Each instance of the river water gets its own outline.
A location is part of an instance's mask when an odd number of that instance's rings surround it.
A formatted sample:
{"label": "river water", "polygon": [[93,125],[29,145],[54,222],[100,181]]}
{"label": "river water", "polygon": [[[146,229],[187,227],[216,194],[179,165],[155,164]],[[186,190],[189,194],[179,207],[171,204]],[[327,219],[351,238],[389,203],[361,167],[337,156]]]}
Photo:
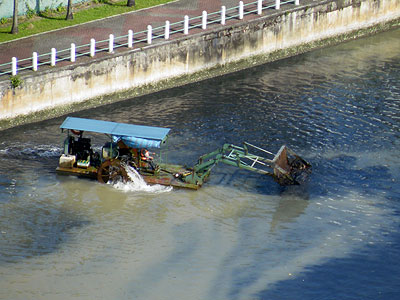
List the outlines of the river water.
{"label": "river water", "polygon": [[166,153],[170,162],[193,165],[198,157],[219,147],[226,142],[240,145],[244,140],[275,152],[284,143],[313,164],[313,172],[306,185],[282,188],[269,178],[221,164],[214,168],[210,180],[198,191],[169,189],[159,186],[147,187],[141,184],[102,185],[95,181],[55,175],[55,171],[64,136],[58,128],[64,117],[0,132],[0,299],[324,299],[395,299],[399,292],[400,272],[400,149],[400,29],[395,30],[205,81],[110,105],[73,114],[77,116],[172,128]]}

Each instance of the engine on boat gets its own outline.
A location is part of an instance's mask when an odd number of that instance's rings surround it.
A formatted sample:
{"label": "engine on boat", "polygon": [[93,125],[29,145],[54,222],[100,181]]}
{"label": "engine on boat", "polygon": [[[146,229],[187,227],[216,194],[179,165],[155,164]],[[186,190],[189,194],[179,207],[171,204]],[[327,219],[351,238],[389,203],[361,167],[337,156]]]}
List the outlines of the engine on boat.
{"label": "engine on boat", "polygon": [[84,138],[81,136],[77,137],[70,135],[64,140],[64,153],[60,156],[59,166],[62,168],[71,168],[75,167],[82,168],[87,168],[91,166],[96,168],[101,166],[104,161],[112,159],[118,159],[126,164],[136,167],[140,163],[134,159],[134,156],[131,151],[135,150],[128,147],[121,142],[117,143],[111,142],[106,142],[101,149],[100,153],[93,150],[92,147],[90,138]]}
{"label": "engine on boat", "polygon": [[95,167],[101,165],[101,158],[98,152],[93,151],[90,138],[84,138],[80,136],[76,138],[77,137],[72,136],[68,136],[64,142],[64,153],[65,154],[61,155],[59,165],[65,168],[79,167],[86,168],[90,166],[94,166]]}

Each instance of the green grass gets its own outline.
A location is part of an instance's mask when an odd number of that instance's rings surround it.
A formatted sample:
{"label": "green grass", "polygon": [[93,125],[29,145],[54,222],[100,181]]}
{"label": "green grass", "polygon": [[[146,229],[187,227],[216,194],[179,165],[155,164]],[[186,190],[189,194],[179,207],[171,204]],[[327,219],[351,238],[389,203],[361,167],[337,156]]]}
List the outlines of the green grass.
{"label": "green grass", "polygon": [[[66,9],[57,11],[58,9],[42,11],[39,15],[32,18],[24,18],[19,21],[19,34],[11,34],[11,25],[0,27],[0,43],[44,32],[62,28],[112,16],[162,4],[174,1],[172,0],[136,0],[136,7],[126,7],[127,0],[117,2],[113,3],[106,1],[96,1],[99,2],[98,6],[77,11],[74,10],[74,16],[73,20],[65,20],[66,13]],[[12,20],[8,20],[9,24]]]}

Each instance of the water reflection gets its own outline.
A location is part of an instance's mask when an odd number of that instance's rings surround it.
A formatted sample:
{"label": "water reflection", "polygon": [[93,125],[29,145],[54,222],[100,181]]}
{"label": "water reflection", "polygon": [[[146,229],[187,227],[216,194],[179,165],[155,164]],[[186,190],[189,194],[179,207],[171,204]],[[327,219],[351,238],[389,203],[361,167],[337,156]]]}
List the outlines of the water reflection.
{"label": "water reflection", "polygon": [[293,195],[289,194],[282,197],[281,198],[277,207],[272,217],[270,228],[270,232],[272,233],[277,230],[285,228],[285,225],[289,223],[296,222],[296,220],[300,215],[304,213],[307,207],[309,202],[307,198],[297,197]]}

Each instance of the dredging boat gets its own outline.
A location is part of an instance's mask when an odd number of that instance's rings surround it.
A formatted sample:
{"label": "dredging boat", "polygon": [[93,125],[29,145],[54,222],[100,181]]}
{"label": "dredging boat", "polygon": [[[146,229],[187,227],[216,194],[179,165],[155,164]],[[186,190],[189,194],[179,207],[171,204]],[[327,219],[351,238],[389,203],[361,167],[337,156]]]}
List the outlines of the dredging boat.
{"label": "dredging boat", "polygon": [[[224,144],[221,148],[200,157],[197,163],[193,167],[189,167],[160,162],[147,149],[159,148],[166,143],[170,128],[137,125],[90,119],[67,117],[60,127],[62,131],[66,131],[67,135],[64,141],[63,152],[59,159],[59,165],[56,170],[58,174],[73,175],[93,178],[102,183],[130,180],[126,170],[133,167],[148,184],[158,184],[182,188],[199,189],[208,178],[213,167],[220,163],[225,164],[270,176],[278,183],[282,185],[296,185],[302,183],[311,170],[311,165],[286,146],[282,146],[276,154],[246,142],[241,147],[230,144]],[[84,133],[101,133],[106,135],[108,139],[99,152],[93,150],[90,138],[84,137]],[[263,156],[249,153],[249,149],[254,152],[262,153]]]}

